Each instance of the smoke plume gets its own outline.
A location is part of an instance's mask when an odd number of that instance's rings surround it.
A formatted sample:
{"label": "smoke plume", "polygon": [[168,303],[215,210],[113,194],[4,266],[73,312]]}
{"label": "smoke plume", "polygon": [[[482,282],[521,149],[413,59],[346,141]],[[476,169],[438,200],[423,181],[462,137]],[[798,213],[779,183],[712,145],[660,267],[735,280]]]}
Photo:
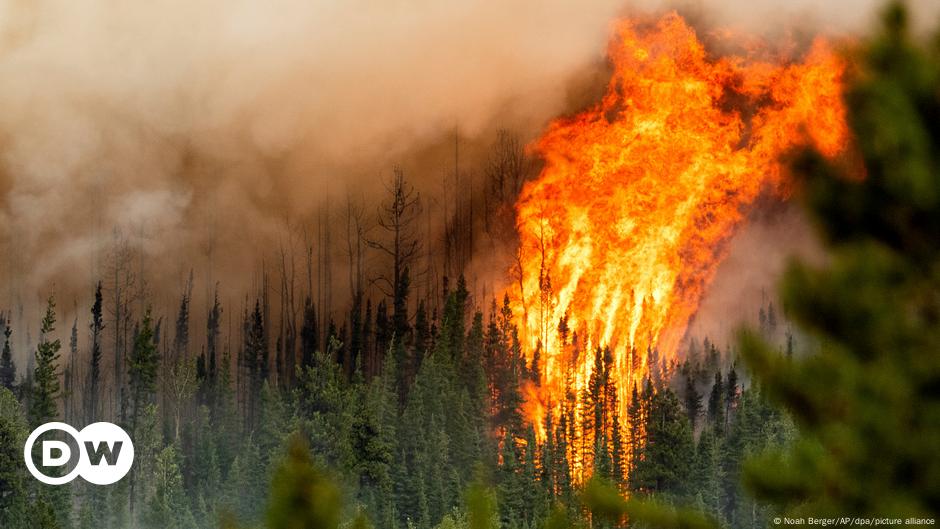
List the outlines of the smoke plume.
{"label": "smoke plume", "polygon": [[[120,239],[142,252],[152,284],[178,286],[193,266],[211,261],[216,279],[242,275],[246,266],[257,266],[257,250],[277,246],[286,227],[314,220],[321,206],[351,194],[376,201],[393,164],[403,164],[420,190],[441,189],[441,173],[449,161],[417,157],[457,130],[468,141],[489,135],[496,126],[513,126],[528,140],[553,116],[574,110],[573,80],[602,65],[611,19],[632,9],[654,10],[669,7],[669,2],[530,0],[444,2],[359,0],[183,1],[134,2],[46,0],[6,0],[0,3],[0,262],[0,306],[31,303],[47,295],[53,283],[58,293],[88,296],[92,282],[104,273],[108,250]],[[836,31],[854,31],[869,25],[877,0],[819,3],[812,0],[740,2],[702,0],[680,3],[680,8],[713,25],[725,24],[774,33],[792,21]]]}

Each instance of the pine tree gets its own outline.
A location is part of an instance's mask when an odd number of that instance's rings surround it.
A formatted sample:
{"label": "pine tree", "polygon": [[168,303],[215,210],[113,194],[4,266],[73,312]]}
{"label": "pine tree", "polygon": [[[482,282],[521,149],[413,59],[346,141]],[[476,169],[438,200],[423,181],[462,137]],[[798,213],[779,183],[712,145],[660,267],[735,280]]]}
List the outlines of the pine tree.
{"label": "pine tree", "polygon": [[394,517],[393,476],[392,468],[396,463],[394,455],[396,450],[396,429],[398,418],[398,404],[395,381],[396,377],[396,369],[393,355],[387,355],[386,364],[381,373],[366,384],[361,393],[359,411],[355,415],[351,441],[356,460],[356,468],[361,494],[366,503],[378,517],[377,521],[383,526],[391,526]]}
{"label": "pine tree", "polygon": [[392,317],[394,334],[397,339],[408,342],[411,332],[411,327],[409,323],[408,308],[408,299],[410,292],[411,281],[410,270],[408,266],[404,266],[401,271],[394,290],[393,303],[393,313]]}
{"label": "pine tree", "polygon": [[310,452],[301,434],[293,434],[289,441],[287,454],[275,469],[272,481],[271,494],[267,509],[267,526],[271,529],[338,529],[342,508],[340,492],[314,464],[310,456]]}
{"label": "pine tree", "polygon": [[485,337],[482,312],[475,311],[470,329],[468,332],[458,372],[471,400],[472,411],[476,415],[482,417],[487,413],[489,396],[487,392],[487,384],[485,367],[486,355]]}
{"label": "pine tree", "polygon": [[559,424],[555,431],[554,451],[555,457],[553,466],[555,467],[556,496],[564,500],[570,500],[572,493],[572,476],[571,467],[568,458],[569,453],[570,425],[570,417],[567,411],[567,402],[559,418]]}
{"label": "pine tree", "polygon": [[358,366],[361,371],[364,338],[363,334],[362,293],[357,291],[353,297],[349,316],[351,324],[349,339],[348,351],[347,355],[349,364],[347,376],[351,376]]}
{"label": "pine tree", "polygon": [[373,324],[372,309],[372,303],[371,299],[367,299],[363,321],[362,336],[362,347],[363,355],[362,365],[363,375],[369,380],[380,371],[381,367],[378,362],[378,355],[375,350],[372,329]]}
{"label": "pine tree", "polygon": [[732,364],[729,370],[727,378],[727,385],[724,387],[726,392],[724,401],[725,409],[725,419],[726,425],[731,420],[733,412],[736,410],[739,396],[738,377],[735,363]]}
{"label": "pine tree", "polygon": [[537,446],[534,428],[530,426],[527,430],[524,452],[524,461],[522,469],[522,480],[524,484],[524,499],[523,519],[524,523],[530,526],[537,524],[542,520],[548,510],[547,495],[545,488],[545,484],[540,478],[536,462]]}
{"label": "pine tree", "polygon": [[59,339],[52,339],[52,334],[55,330],[56,317],[54,297],[49,297],[47,303],[47,308],[40,327],[40,339],[35,356],[35,364],[29,414],[31,426],[35,428],[44,423],[49,422],[58,416],[57,403],[60,397],[60,387],[58,367],[59,353],[61,345]]}
{"label": "pine tree", "polygon": [[128,362],[128,372],[131,398],[129,414],[131,431],[135,429],[146,407],[154,403],[160,357],[158,351],[150,308],[145,311],[144,317],[136,331],[131,355]]}
{"label": "pine tree", "polygon": [[606,375],[602,351],[601,347],[596,347],[594,354],[594,364],[583,400],[587,413],[584,414],[583,436],[592,457],[598,455],[593,452],[599,446],[598,439],[603,437],[605,432],[604,418],[605,414],[605,405],[604,401],[606,382]]}
{"label": "pine tree", "polygon": [[611,418],[610,436],[611,454],[611,473],[614,484],[619,488],[623,488],[627,465],[627,460],[624,450],[623,429],[620,418],[620,406],[617,397],[616,388],[613,384],[609,384],[611,389],[609,398]]}
{"label": "pine tree", "polygon": [[725,390],[720,370],[716,371],[711,391],[709,396],[707,409],[709,424],[721,432],[724,427],[725,397]]}
{"label": "pine tree", "polygon": [[524,500],[526,483],[523,482],[520,468],[522,464],[520,451],[511,433],[507,431],[503,437],[501,450],[499,471],[498,492],[501,522],[503,527],[518,527],[524,516],[525,506]]}
{"label": "pine tree", "polygon": [[0,386],[8,389],[12,391],[14,388],[16,380],[16,367],[12,355],[11,336],[13,331],[8,322],[3,326],[3,333],[4,339],[2,349],[0,353]]}
{"label": "pine tree", "polygon": [[316,309],[309,295],[305,300],[301,332],[301,367],[304,368],[312,367],[314,356],[319,349],[319,333],[317,327],[317,320]]}
{"label": "pine tree", "polygon": [[536,346],[532,354],[531,364],[528,371],[530,381],[537,387],[541,385],[542,368],[541,364],[542,344],[540,340],[536,342]]}
{"label": "pine tree", "polygon": [[147,476],[157,451],[156,444],[157,426],[155,399],[159,366],[158,346],[150,308],[144,312],[143,320],[135,327],[133,345],[127,362],[130,400],[126,409],[129,434],[136,442],[136,456],[139,462],[131,473],[126,485],[129,489],[130,505],[130,512],[133,517],[138,503],[141,498],[140,476]]}
{"label": "pine tree", "polygon": [[246,400],[246,412],[244,417],[247,429],[252,429],[257,425],[259,409],[259,399],[262,387],[269,375],[269,359],[264,319],[260,300],[256,300],[254,310],[245,316],[244,329],[245,327],[243,350],[242,354],[248,381]]}
{"label": "pine tree", "polygon": [[[31,385],[28,412],[30,427],[35,428],[40,425],[55,420],[58,416],[57,402],[61,397],[58,366],[60,343],[58,339],[52,340],[56,321],[54,297],[49,297],[40,328],[39,344],[36,346],[35,363]],[[35,504],[31,511],[30,522],[34,527],[47,528],[70,526],[71,510],[70,489],[53,487],[36,490],[34,498]],[[33,445],[33,460],[39,459],[39,442]]]}
{"label": "pine tree", "polygon": [[803,153],[796,161],[796,171],[804,177],[805,199],[832,257],[823,268],[798,263],[788,270],[781,291],[789,317],[818,338],[819,352],[790,360],[752,334],[744,335],[741,352],[763,389],[786,408],[800,424],[801,440],[785,450],[751,462],[744,475],[752,491],[790,516],[839,516],[852,511],[853,516],[934,518],[940,507],[940,458],[936,447],[940,435],[937,344],[940,340],[938,281],[940,214],[940,32],[924,46],[914,41],[903,5],[893,2],[884,13],[881,33],[858,52],[845,99],[858,159],[864,163],[864,176],[859,179],[857,166],[829,160],[814,152]]}
{"label": "pine tree", "polygon": [[387,304],[384,299],[379,301],[376,307],[375,324],[375,336],[374,343],[375,359],[376,365],[373,367],[377,370],[380,369],[384,362],[384,356],[389,350],[389,346],[391,342],[393,333],[391,322],[388,316]]}
{"label": "pine tree", "polygon": [[413,346],[415,362],[419,367],[429,349],[430,341],[430,323],[429,318],[424,300],[420,300],[415,316],[414,335]]}
{"label": "pine tree", "polygon": [[19,404],[10,390],[0,386],[0,527],[18,529],[27,527],[32,514],[27,492],[28,478],[24,470],[22,449],[28,434],[28,427]]}
{"label": "pine tree", "polygon": [[465,278],[462,273],[458,278],[456,289],[449,294],[445,303],[442,326],[442,332],[444,326],[449,326],[448,333],[441,332],[441,339],[445,341],[445,347],[450,351],[454,358],[458,358],[462,347],[465,334],[465,324],[469,294]]}
{"label": "pine tree", "polygon": [[695,457],[691,474],[691,479],[694,491],[700,500],[706,512],[713,516],[719,516],[721,509],[721,488],[722,476],[720,470],[720,463],[719,440],[715,434],[715,427],[708,427],[703,430],[696,448]]}
{"label": "pine tree", "polygon": [[76,317],[73,323],[69,337],[69,360],[63,375],[64,386],[62,395],[63,403],[64,418],[66,422],[74,422],[76,413],[75,398],[78,388],[76,383],[78,351],[78,321]]}
{"label": "pine tree", "polygon": [[767,328],[771,337],[775,337],[778,322],[777,317],[776,310],[772,301],[768,304],[767,317]]}
{"label": "pine tree", "polygon": [[[628,461],[627,472],[630,483],[634,482],[635,469],[640,457],[640,453],[644,443],[644,433],[643,426],[645,418],[642,412],[642,405],[636,382],[634,382],[632,389],[630,401],[627,408],[628,432],[627,440],[628,450]],[[631,486],[631,489],[638,490],[635,486]]]}
{"label": "pine tree", "polygon": [[206,394],[210,408],[214,408],[214,397],[217,380],[218,364],[218,359],[220,346],[219,342],[221,331],[221,326],[222,308],[219,300],[218,289],[216,289],[213,299],[213,304],[209,311],[207,319],[206,364]]}
{"label": "pine tree", "polygon": [[[420,251],[419,242],[415,234],[420,212],[420,196],[406,179],[402,169],[396,166],[389,188],[389,197],[387,202],[383,204],[379,212],[378,224],[387,234],[391,241],[368,240],[367,245],[380,251],[392,260],[392,278],[383,277],[384,284],[390,288],[393,306],[392,315],[392,332],[397,340],[406,341],[410,333],[410,328],[407,308],[410,289],[410,266]],[[399,358],[400,367],[404,373],[408,371]]]}
{"label": "pine tree", "polygon": [[143,516],[144,527],[155,529],[182,529],[192,527],[195,521],[190,510],[177,460],[178,456],[175,449],[172,445],[166,447],[157,455],[152,475],[149,480],[154,492],[147,502],[146,511]]}
{"label": "pine tree", "polygon": [[658,493],[673,497],[680,497],[686,492],[687,478],[694,453],[692,434],[687,415],[682,413],[682,408],[677,398],[671,389],[666,388],[652,395],[650,402],[650,410],[645,422],[646,442],[641,451],[641,457],[635,466],[634,489],[649,493]]}
{"label": "pine tree", "polygon": [[86,390],[84,394],[84,412],[86,422],[91,423],[96,421],[101,412],[100,400],[101,386],[101,374],[102,346],[104,323],[102,311],[103,303],[101,282],[98,282],[95,289],[94,302],[91,309],[92,320],[90,324],[91,336],[91,348],[87,378]]}
{"label": "pine tree", "polygon": [[698,420],[702,412],[702,396],[698,391],[692,374],[690,373],[685,376],[685,407],[689,422],[694,433]]}
{"label": "pine tree", "polygon": [[768,322],[767,313],[765,308],[763,304],[762,304],[759,310],[759,328],[762,334],[769,337]]}
{"label": "pine tree", "polygon": [[[175,324],[175,334],[173,344],[173,353],[172,362],[176,362],[179,358],[188,356],[190,340],[190,310],[193,281],[192,273],[190,273],[188,281],[181,297],[180,303]],[[207,329],[210,336],[212,329]],[[212,311],[210,311],[210,319],[212,316]]]}

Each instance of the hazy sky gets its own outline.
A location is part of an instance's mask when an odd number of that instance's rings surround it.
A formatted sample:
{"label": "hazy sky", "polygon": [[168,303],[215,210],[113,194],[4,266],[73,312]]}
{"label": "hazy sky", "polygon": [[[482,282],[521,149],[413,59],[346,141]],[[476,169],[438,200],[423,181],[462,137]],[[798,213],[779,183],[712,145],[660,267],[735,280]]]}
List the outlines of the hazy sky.
{"label": "hazy sky", "polygon": [[[326,194],[381,192],[379,168],[406,162],[411,151],[458,127],[469,139],[504,123],[541,124],[569,107],[569,79],[602,60],[610,22],[617,14],[660,9],[669,2],[526,0],[483,1],[379,0],[160,0],[142,3],[111,0],[1,0],[0,9],[0,251],[0,277],[28,278],[31,289],[87,269],[94,253],[106,245],[114,225],[137,230],[152,257],[166,264],[159,269],[176,278],[183,270],[179,257],[206,246],[209,223],[219,244],[241,244],[246,252],[273,238],[286,217],[308,217]],[[678,4],[700,23],[777,34],[792,26],[847,33],[869,27],[877,0],[691,1]]]}

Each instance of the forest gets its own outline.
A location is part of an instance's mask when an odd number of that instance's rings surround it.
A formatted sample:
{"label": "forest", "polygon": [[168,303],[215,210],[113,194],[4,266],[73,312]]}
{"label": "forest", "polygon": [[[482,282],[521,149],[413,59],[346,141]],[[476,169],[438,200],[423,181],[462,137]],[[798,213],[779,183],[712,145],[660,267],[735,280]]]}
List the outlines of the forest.
{"label": "forest", "polygon": [[[709,336],[685,336],[675,358],[647,348],[648,375],[628,389],[629,402],[621,407],[611,347],[585,344],[563,319],[549,331],[576,358],[587,358],[593,367],[583,391],[567,384],[559,410],[534,423],[526,403],[542,381],[545,359],[525,349],[510,297],[470,285],[464,275],[482,225],[488,233],[513,235],[513,205],[537,165],[510,131],[500,132],[484,167],[482,189],[453,204],[441,238],[430,238],[423,227],[422,200],[403,169],[389,171],[384,195],[376,204],[344,205],[348,277],[314,277],[315,245],[296,232],[303,248],[282,249],[259,268],[256,289],[228,292],[224,281],[203,282],[192,272],[170,301],[149,288],[137,253],[116,233],[100,275],[76,303],[75,318],[62,319],[64,300],[50,284],[41,315],[6,306],[0,314],[0,528],[179,529],[239,528],[520,529],[583,527],[766,527],[778,516],[901,516],[935,520],[940,510],[940,356],[940,239],[940,35],[926,41],[910,35],[903,7],[885,9],[879,33],[853,51],[858,70],[845,97],[858,160],[834,162],[810,150],[793,155],[790,164],[803,185],[799,197],[831,255],[825,266],[794,263],[754,317],[759,326],[722,345]],[[105,420],[121,425],[134,441],[135,461],[130,474],[113,486],[98,486],[78,480],[67,486],[46,486],[31,478],[22,462],[24,440],[37,425],[59,420],[79,426]],[[194,291],[208,292],[206,308],[194,302]],[[350,294],[327,298],[323,284]],[[857,164],[865,166],[864,179],[852,177]]]}
{"label": "forest", "polygon": [[[285,443],[295,431],[307,444],[315,464],[329,470],[346,497],[379,527],[432,527],[455,522],[464,489],[476,482],[494,484],[501,525],[515,528],[539,523],[557,502],[575,505],[580,484],[590,475],[604,476],[625,491],[642,491],[683,502],[693,502],[741,527],[763,523],[764,511],[744,495],[735,479],[745,453],[792,438],[793,426],[754,389],[743,385],[737,370],[713,344],[694,342],[685,362],[661,366],[635,395],[630,407],[629,429],[622,429],[615,409],[603,404],[616,395],[604,374],[611,357],[599,348],[592,352],[599,367],[588,397],[597,409],[581,430],[571,426],[571,414],[562,415],[558,427],[546,426],[554,434],[539,444],[522,414],[521,387],[535,368],[520,355],[509,308],[492,304],[485,319],[482,311],[468,307],[466,286],[459,277],[438,319],[419,306],[413,328],[378,305],[374,319],[368,304],[354,335],[333,329],[320,347],[310,304],[301,330],[300,361],[290,371],[270,357],[263,302],[259,299],[243,319],[234,361],[216,327],[222,307],[214,305],[205,321],[210,339],[196,356],[190,352],[188,300],[184,295],[170,330],[146,311],[131,332],[126,376],[115,417],[137,442],[133,474],[114,487],[79,486],[38,492],[39,506],[54,526],[123,527],[135,518],[141,527],[212,527],[224,512],[248,527],[262,520],[272,476],[282,462]],[[77,327],[65,347],[88,363],[86,389],[73,392],[72,366],[59,372],[60,342],[49,339],[38,343],[34,370],[18,378],[7,339],[4,358],[5,416],[10,418],[8,439],[24,439],[30,427],[59,418],[82,425],[111,417],[104,411],[102,361],[104,323],[102,291],[96,289],[88,354],[82,356]],[[590,455],[594,466],[575,476],[566,464],[568,454]],[[45,337],[56,329],[55,302],[51,298],[41,326]],[[585,446],[584,432],[613,431],[611,442]],[[19,473],[19,442],[8,443],[9,459]],[[5,482],[30,486],[23,475]],[[766,330],[775,326],[771,304]],[[13,498],[29,497],[20,488]]]}

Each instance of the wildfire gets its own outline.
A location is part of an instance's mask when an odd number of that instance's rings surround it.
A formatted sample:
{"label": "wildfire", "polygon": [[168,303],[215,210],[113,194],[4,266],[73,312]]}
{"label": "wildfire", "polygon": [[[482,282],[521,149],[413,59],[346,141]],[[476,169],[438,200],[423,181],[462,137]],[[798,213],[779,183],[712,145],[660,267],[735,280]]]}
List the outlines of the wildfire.
{"label": "wildfire", "polygon": [[788,149],[811,142],[824,154],[837,155],[848,141],[839,85],[845,65],[822,38],[815,41],[801,61],[756,59],[769,56],[767,49],[754,49],[744,56],[712,57],[681,16],[671,13],[651,25],[627,19],[616,23],[608,54],[614,70],[606,94],[598,104],[578,115],[554,120],[532,148],[546,161],[541,175],[525,187],[517,205],[517,226],[521,240],[516,285],[510,293],[528,356],[540,350],[541,383],[526,409],[533,423],[541,426],[544,413],[558,413],[568,391],[582,396],[594,367],[594,348],[610,345],[615,363],[611,376],[616,385],[620,415],[624,418],[633,382],[641,383],[649,370],[647,351],[655,348],[663,358],[672,359],[704,292],[726,251],[727,241],[762,191],[785,192],[784,168],[779,159]]}

